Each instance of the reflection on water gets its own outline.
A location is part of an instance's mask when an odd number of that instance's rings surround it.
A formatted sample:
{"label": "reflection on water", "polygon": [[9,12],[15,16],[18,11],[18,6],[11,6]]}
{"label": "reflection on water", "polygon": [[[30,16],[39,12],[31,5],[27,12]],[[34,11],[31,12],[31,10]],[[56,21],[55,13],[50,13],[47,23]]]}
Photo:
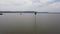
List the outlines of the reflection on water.
{"label": "reflection on water", "polygon": [[[35,20],[35,15],[31,13],[32,14],[27,13],[23,13],[21,16],[19,13],[4,13],[4,15],[0,15],[0,34],[36,34],[34,33],[39,34],[57,34],[58,33],[59,34],[60,32],[60,26],[59,28],[60,24],[60,14],[37,14],[36,17],[36,21]],[[36,23],[35,25],[35,21]],[[36,29],[35,27],[36,26]]]}

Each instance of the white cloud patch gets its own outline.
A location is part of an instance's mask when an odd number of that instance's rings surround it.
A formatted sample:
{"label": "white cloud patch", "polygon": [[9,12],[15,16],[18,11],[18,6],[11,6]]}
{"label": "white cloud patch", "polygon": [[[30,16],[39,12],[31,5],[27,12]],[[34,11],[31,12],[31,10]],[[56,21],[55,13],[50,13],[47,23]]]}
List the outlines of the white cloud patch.
{"label": "white cloud patch", "polygon": [[46,5],[50,3],[54,2],[54,0],[35,0],[33,1],[32,1],[34,5],[40,5],[41,6]]}
{"label": "white cloud patch", "polygon": [[45,4],[50,3],[48,2],[53,2],[55,0],[40,0],[40,3]]}
{"label": "white cloud patch", "polygon": [[25,10],[29,10],[32,4],[32,1],[28,0],[0,0],[0,10],[3,11],[1,10],[6,11],[6,10],[9,11],[20,11],[23,10],[21,11]]}

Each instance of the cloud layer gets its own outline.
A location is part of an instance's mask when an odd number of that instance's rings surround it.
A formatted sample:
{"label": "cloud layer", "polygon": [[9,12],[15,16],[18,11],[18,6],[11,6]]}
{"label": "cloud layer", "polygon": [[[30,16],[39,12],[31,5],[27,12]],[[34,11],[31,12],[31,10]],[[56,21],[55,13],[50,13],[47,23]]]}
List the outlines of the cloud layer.
{"label": "cloud layer", "polygon": [[60,2],[57,2],[57,0],[53,0],[47,1],[49,0],[44,1],[42,0],[42,3],[40,0],[39,4],[37,3],[35,3],[35,7],[33,7],[33,10],[43,12],[41,11],[46,12],[59,12],[60,10]]}
{"label": "cloud layer", "polygon": [[55,12],[60,11],[60,0],[0,0],[0,11],[29,11],[27,10],[32,11],[33,10],[34,11],[38,11],[43,12],[41,11],[48,12],[53,12],[54,11]]}
{"label": "cloud layer", "polygon": [[32,8],[31,4],[32,6],[32,1],[28,0],[0,0],[0,10],[7,11],[5,10],[10,11],[20,11],[29,10],[30,8],[31,6]]}

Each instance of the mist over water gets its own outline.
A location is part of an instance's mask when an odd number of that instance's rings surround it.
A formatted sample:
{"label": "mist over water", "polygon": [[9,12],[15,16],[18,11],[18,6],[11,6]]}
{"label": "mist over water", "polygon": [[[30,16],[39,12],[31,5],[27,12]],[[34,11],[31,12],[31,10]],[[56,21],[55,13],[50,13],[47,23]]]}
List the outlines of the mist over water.
{"label": "mist over water", "polygon": [[[31,14],[27,13],[21,13],[23,14],[17,13],[3,13],[3,15],[0,15],[0,34],[57,34],[58,33],[59,34],[60,32],[60,14],[37,14],[35,18],[35,16],[34,13],[29,13]],[[36,20],[35,19],[36,17]],[[36,22],[36,25],[35,23]],[[36,27],[35,28],[35,26],[36,26]]]}

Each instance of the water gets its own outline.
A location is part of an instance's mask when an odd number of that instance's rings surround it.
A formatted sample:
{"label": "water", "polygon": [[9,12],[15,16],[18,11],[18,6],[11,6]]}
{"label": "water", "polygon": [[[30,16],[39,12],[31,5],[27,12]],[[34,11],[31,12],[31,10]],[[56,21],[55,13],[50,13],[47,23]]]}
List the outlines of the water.
{"label": "water", "polygon": [[[29,14],[30,13],[25,13],[21,14],[17,13],[4,13],[4,15],[0,15],[0,34],[57,34],[58,33],[59,34],[60,32],[60,14],[37,14],[35,18],[35,15],[33,13]],[[35,19],[36,17],[36,20]],[[36,25],[35,23],[36,22]],[[35,26],[36,26],[36,27],[35,28]]]}

